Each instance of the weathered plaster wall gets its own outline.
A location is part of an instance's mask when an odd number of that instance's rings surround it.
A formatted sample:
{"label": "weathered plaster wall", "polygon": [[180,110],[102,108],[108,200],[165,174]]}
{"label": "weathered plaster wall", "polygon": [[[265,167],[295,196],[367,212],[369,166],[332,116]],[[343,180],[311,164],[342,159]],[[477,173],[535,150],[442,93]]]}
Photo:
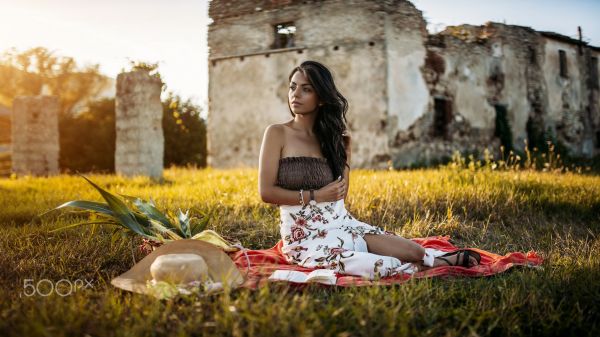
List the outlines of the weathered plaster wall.
{"label": "weathered plaster wall", "polygon": [[402,2],[389,13],[383,13],[379,14],[385,22],[386,51],[387,63],[388,112],[390,127],[390,139],[399,130],[406,130],[411,125],[425,112],[429,99],[429,92],[420,69],[424,65],[426,50],[424,45],[427,35],[425,28],[426,24],[422,17],[422,13],[411,4],[407,2]]}
{"label": "weathered plaster wall", "polygon": [[[373,13],[380,7],[376,2],[368,1],[354,1],[333,0],[313,3],[309,1],[306,5],[296,1],[292,1],[288,4],[269,10],[262,10],[215,20],[209,27],[208,41],[211,59],[224,57],[248,55],[254,53],[263,53],[269,51],[274,41],[273,25],[280,23],[293,22],[297,28],[295,39],[295,46],[307,48],[322,47],[332,47],[338,44],[353,43],[375,39],[381,39],[383,34],[383,27]],[[221,5],[223,1],[213,1],[210,5],[210,11],[214,11],[212,7]]]}
{"label": "weathered plaster wall", "polygon": [[[498,153],[500,142],[495,136],[496,120],[496,105],[505,106],[512,134],[512,144],[517,149],[523,149],[527,135],[527,124],[533,109],[532,100],[535,100],[536,109],[542,112],[546,104],[541,75],[541,68],[536,61],[530,61],[532,49],[539,53],[540,36],[530,28],[490,23],[483,26],[463,25],[449,28],[441,33],[429,36],[425,44],[426,51],[424,64],[420,69],[429,94],[425,112],[405,131],[400,129],[395,135],[393,152],[394,166],[401,167],[417,164],[430,164],[440,159],[450,157],[454,151],[481,153],[486,148],[493,153]],[[446,126],[447,130],[446,134],[441,136],[434,132],[435,98],[442,98],[449,102],[452,118]]]}
{"label": "weathered plaster wall", "polygon": [[[340,45],[336,51],[326,48],[318,48],[307,50],[301,55],[294,52],[273,54],[267,59],[262,55],[248,56],[242,61],[238,58],[223,60],[211,68],[211,84],[209,85],[210,111],[208,118],[209,134],[209,165],[215,167],[256,166],[264,129],[270,124],[286,122],[292,118],[287,104],[288,78],[291,69],[305,60],[314,60],[330,65],[339,90],[348,98],[350,108],[347,114],[348,124],[353,136],[353,166],[365,166],[371,164],[375,156],[388,153],[387,136],[381,126],[386,117],[385,74],[385,60],[382,47]],[[376,68],[378,75],[374,77],[369,72]]]}
{"label": "weathered plaster wall", "polygon": [[[494,90],[487,85],[486,80],[491,69],[496,66],[502,69],[502,54],[497,52],[494,58],[490,57],[493,52],[488,44],[472,44],[451,36],[446,36],[446,48],[438,50],[446,62],[446,70],[442,78],[446,90],[435,93],[454,99],[453,108],[454,113],[463,117],[473,128],[482,129],[488,132],[494,128],[495,111],[490,99]],[[497,45],[497,50],[502,50],[501,44]],[[468,48],[469,52],[465,53]]]}
{"label": "weathered plaster wall", "polygon": [[[553,39],[548,37],[545,41],[544,76],[548,90],[549,102],[548,113],[550,124],[558,140],[569,149],[572,155],[588,157],[600,153],[599,121],[600,109],[600,102],[597,88],[591,87],[590,79],[591,69],[591,57],[598,52],[585,47],[580,51],[578,46]],[[559,71],[559,50],[564,50],[566,54],[567,66],[567,77],[561,77]]]}
{"label": "weathered plaster wall", "polygon": [[594,57],[598,60],[595,68],[590,67],[590,71],[595,71],[598,79],[597,84],[594,88],[590,88],[588,99],[590,108],[590,112],[589,112],[591,124],[593,128],[593,132],[595,137],[594,149],[595,153],[600,153],[600,82],[600,49],[597,49],[590,51],[590,57]]}
{"label": "weathered plaster wall", "polygon": [[[555,123],[559,123],[563,116],[563,112],[567,105],[571,108],[576,108],[579,104],[573,99],[580,96],[579,71],[576,61],[577,57],[577,49],[566,43],[549,39],[544,39],[545,44],[544,47],[545,56],[543,60],[543,72],[547,87],[549,99],[548,111],[548,115]],[[559,54],[559,50],[565,50],[567,57],[568,78],[564,78],[560,76]]]}
{"label": "weathered plaster wall", "polygon": [[210,68],[208,131],[208,147],[209,151],[208,166],[219,167],[256,166],[263,132],[267,125],[274,123],[282,123],[289,119],[290,115],[287,104],[287,79],[289,72],[299,61],[300,54],[293,53],[287,54],[274,54],[267,58],[262,55],[245,57],[243,61],[238,58],[234,58],[220,61]]}
{"label": "weathered plaster wall", "polygon": [[[499,24],[488,24],[498,37],[491,39],[492,51],[490,69],[487,75],[488,81],[494,76],[493,66],[495,61],[500,58],[500,70],[503,75],[503,82],[501,90],[496,90],[497,96],[492,96],[490,100],[506,106],[512,135],[512,141],[514,148],[520,151],[524,149],[527,136],[527,122],[532,113],[532,105],[528,93],[532,86],[536,86],[540,80],[539,52],[540,36],[533,30],[527,27],[511,26]],[[533,57],[531,50],[535,50]],[[535,60],[530,59],[535,56]]]}
{"label": "weathered plaster wall", "polygon": [[[358,1],[349,13],[344,1],[331,1],[312,6],[305,6],[302,10],[297,6],[284,7],[277,10],[221,20],[211,25],[209,43],[211,50],[209,93],[208,137],[209,145],[209,165],[216,167],[256,166],[263,132],[268,124],[284,122],[292,118],[287,105],[288,75],[292,68],[305,60],[321,61],[331,69],[339,89],[349,101],[348,121],[353,137],[353,167],[364,167],[387,161],[389,157],[388,138],[385,132],[387,98],[385,85],[386,73],[385,47],[383,41],[384,27],[376,15],[377,3]],[[273,24],[292,20],[297,28],[295,43],[297,48],[275,52],[268,50],[273,41]],[[239,26],[244,32],[242,36],[238,35]],[[236,28],[229,30],[233,24]]]}
{"label": "weathered plaster wall", "polygon": [[[551,39],[545,39],[545,55],[543,63],[544,74],[549,102],[547,113],[553,131],[557,136],[559,140],[571,149],[573,154],[581,155],[584,135],[584,95],[582,85],[582,74],[580,73],[579,62],[581,62],[577,47],[564,42]],[[563,78],[560,74],[559,50],[563,50],[566,52],[567,76]]]}

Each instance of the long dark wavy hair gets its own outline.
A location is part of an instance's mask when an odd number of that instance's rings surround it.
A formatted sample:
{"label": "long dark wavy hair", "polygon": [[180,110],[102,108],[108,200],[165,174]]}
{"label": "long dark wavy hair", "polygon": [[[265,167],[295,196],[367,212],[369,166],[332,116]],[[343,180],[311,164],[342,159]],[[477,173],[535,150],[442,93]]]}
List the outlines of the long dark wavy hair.
{"label": "long dark wavy hair", "polygon": [[[343,174],[345,166],[350,166],[347,164],[346,145],[343,135],[346,131],[346,113],[348,109],[348,101],[336,88],[332,75],[328,68],[316,61],[305,61],[291,71],[289,78],[290,82],[293,75],[298,71],[303,73],[311,84],[320,100],[323,105],[318,107],[317,116],[314,123],[313,130],[320,144],[321,151],[327,160],[330,167],[335,178]],[[292,116],[296,115],[289,108]]]}

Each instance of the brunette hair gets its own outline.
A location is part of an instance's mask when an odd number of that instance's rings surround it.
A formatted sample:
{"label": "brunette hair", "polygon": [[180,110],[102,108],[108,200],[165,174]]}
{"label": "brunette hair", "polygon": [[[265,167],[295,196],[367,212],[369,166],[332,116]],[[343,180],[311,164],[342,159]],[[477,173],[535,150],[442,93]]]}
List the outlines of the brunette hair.
{"label": "brunette hair", "polygon": [[[347,165],[346,145],[344,141],[343,134],[346,130],[346,113],[348,109],[348,101],[336,88],[332,75],[328,68],[316,61],[305,61],[291,71],[289,78],[289,82],[295,73],[299,71],[303,73],[311,84],[320,100],[323,105],[319,107],[313,130],[320,144],[321,151],[327,160],[335,178],[343,174],[344,169]],[[290,110],[293,117],[294,113]]]}

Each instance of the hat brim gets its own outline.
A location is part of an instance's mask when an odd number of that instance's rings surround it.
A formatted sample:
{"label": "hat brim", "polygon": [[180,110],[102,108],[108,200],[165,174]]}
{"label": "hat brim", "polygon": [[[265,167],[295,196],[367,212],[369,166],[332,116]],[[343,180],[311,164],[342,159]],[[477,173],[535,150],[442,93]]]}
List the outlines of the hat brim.
{"label": "hat brim", "polygon": [[143,294],[152,294],[151,290],[148,286],[148,282],[152,280],[152,276],[150,271],[150,267],[156,258],[162,255],[171,254],[180,254],[187,253],[200,255],[205,261],[208,267],[209,278],[215,282],[222,282],[224,287],[236,288],[244,283],[244,278],[229,256],[218,247],[212,244],[199,240],[187,239],[183,239],[166,243],[159,247],[141,260],[126,272],[111,280],[111,284],[121,289]]}

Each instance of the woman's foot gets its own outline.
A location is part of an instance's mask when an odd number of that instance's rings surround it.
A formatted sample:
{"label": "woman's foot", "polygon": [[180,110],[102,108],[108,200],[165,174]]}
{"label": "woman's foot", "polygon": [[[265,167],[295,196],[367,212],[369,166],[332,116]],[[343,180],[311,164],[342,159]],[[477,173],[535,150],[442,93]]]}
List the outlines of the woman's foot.
{"label": "woman's foot", "polygon": [[480,264],[481,257],[480,254],[472,250],[465,249],[445,254],[441,256],[435,258],[434,263],[434,267],[449,266],[460,266],[468,268],[475,266]]}

